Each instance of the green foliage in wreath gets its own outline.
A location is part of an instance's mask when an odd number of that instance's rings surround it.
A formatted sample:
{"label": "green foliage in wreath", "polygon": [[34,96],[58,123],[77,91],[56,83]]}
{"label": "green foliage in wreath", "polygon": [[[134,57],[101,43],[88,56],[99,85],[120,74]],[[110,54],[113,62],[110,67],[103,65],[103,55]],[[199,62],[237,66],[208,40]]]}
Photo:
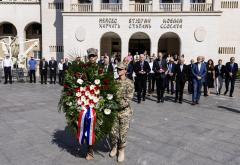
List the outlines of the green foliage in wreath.
{"label": "green foliage in wreath", "polygon": [[[96,143],[103,139],[109,134],[111,130],[118,111],[120,108],[119,102],[116,95],[117,91],[117,85],[115,79],[114,81],[113,73],[104,73],[102,67],[96,64],[79,62],[74,61],[65,74],[64,82],[64,86],[59,103],[59,111],[64,113],[66,118],[68,127],[70,127],[74,134],[76,135],[78,130],[78,119],[80,111],[84,110],[83,106],[80,104],[82,101],[82,93],[79,95],[79,91],[84,88],[86,90],[82,92],[85,93],[89,90],[89,92],[93,92],[95,96],[92,100],[97,101],[94,105],[94,109],[96,110],[97,120],[95,129],[96,139]],[[95,93],[88,88],[90,87],[94,87]],[[84,99],[82,104],[86,103]],[[99,94],[95,95],[99,90]],[[80,100],[80,103],[77,101]]]}

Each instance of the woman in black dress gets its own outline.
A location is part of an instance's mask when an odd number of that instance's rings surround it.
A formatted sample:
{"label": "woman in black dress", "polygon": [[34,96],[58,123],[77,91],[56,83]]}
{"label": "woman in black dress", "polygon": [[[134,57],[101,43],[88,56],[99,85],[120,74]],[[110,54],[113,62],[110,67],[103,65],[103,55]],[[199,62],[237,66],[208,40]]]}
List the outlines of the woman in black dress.
{"label": "woman in black dress", "polygon": [[208,82],[207,80],[208,88],[208,95],[210,95],[210,88],[214,88],[214,84],[215,74],[214,64],[212,59],[210,59],[208,60],[207,71],[208,71],[207,74],[207,78]]}

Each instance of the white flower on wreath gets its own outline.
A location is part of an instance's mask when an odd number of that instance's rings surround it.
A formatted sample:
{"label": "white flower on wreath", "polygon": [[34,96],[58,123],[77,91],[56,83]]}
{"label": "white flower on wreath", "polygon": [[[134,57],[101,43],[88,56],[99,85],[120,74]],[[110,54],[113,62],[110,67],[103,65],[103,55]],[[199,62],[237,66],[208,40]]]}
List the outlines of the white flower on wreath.
{"label": "white flower on wreath", "polygon": [[90,104],[89,106],[90,108],[94,108],[95,105],[94,104]]}
{"label": "white flower on wreath", "polygon": [[104,114],[106,115],[110,115],[111,114],[111,110],[109,109],[104,109]]}
{"label": "white flower on wreath", "polygon": [[78,84],[82,85],[84,81],[82,79],[78,79],[77,82]]}
{"label": "white flower on wreath", "polygon": [[90,96],[90,92],[88,91],[86,91],[85,94],[86,96]]}
{"label": "white flower on wreath", "polygon": [[97,85],[101,84],[100,83],[100,80],[98,79],[97,79],[93,82]]}
{"label": "white flower on wreath", "polygon": [[99,102],[99,98],[98,97],[94,97],[93,100],[94,103],[98,103]]}
{"label": "white flower on wreath", "polygon": [[82,105],[82,103],[83,103],[81,99],[78,99],[77,102],[78,105]]}
{"label": "white flower on wreath", "polygon": [[85,89],[84,87],[83,87],[81,87],[79,88],[81,92],[86,90]]}
{"label": "white flower on wreath", "polygon": [[92,95],[90,95],[88,96],[90,100],[93,100],[94,96]]}
{"label": "white flower on wreath", "polygon": [[100,90],[95,90],[95,94],[97,95],[100,94]]}
{"label": "white flower on wreath", "polygon": [[84,102],[85,105],[89,105],[89,100],[87,98]]}
{"label": "white flower on wreath", "polygon": [[90,85],[90,90],[94,90],[95,89],[95,85]]}
{"label": "white flower on wreath", "polygon": [[108,100],[112,100],[113,99],[113,95],[111,94],[107,94],[107,98]]}
{"label": "white flower on wreath", "polygon": [[81,95],[80,91],[79,93],[78,91],[76,94],[76,97],[80,97]]}
{"label": "white flower on wreath", "polygon": [[85,102],[86,98],[85,96],[81,96],[81,101],[84,102]]}
{"label": "white flower on wreath", "polygon": [[68,102],[66,103],[68,106],[72,106],[72,102]]}

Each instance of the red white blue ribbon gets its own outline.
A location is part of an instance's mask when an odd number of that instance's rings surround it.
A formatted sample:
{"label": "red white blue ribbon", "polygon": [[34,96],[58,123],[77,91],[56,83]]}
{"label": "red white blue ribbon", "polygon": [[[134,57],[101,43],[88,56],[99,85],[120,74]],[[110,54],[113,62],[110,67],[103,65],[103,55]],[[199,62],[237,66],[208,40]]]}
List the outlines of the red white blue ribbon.
{"label": "red white blue ribbon", "polygon": [[84,140],[86,140],[86,143],[89,145],[93,145],[95,142],[95,134],[96,116],[96,111],[92,108],[88,108],[87,110],[83,110],[79,112],[78,123],[78,131],[77,136],[79,143],[80,144],[84,144]]}

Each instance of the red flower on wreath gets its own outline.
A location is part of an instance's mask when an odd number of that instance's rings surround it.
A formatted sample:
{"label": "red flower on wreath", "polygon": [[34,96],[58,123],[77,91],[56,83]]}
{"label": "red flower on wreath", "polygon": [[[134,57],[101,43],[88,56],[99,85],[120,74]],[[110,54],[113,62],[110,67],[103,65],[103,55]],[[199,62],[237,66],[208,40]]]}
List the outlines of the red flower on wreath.
{"label": "red flower on wreath", "polygon": [[103,69],[101,67],[98,71],[99,74],[103,74]]}
{"label": "red flower on wreath", "polygon": [[95,94],[95,91],[94,90],[90,90],[90,94],[93,95]]}
{"label": "red flower on wreath", "polygon": [[66,95],[68,96],[72,96],[72,93],[71,92],[67,92]]}
{"label": "red flower on wreath", "polygon": [[65,89],[70,88],[67,84],[64,84],[64,87]]}
{"label": "red flower on wreath", "polygon": [[80,72],[76,72],[75,75],[78,79],[79,78],[81,77],[81,73]]}
{"label": "red flower on wreath", "polygon": [[75,92],[80,92],[80,88],[75,88]]}
{"label": "red flower on wreath", "polygon": [[105,79],[103,80],[104,84],[109,84],[110,82],[110,80],[109,79]]}

